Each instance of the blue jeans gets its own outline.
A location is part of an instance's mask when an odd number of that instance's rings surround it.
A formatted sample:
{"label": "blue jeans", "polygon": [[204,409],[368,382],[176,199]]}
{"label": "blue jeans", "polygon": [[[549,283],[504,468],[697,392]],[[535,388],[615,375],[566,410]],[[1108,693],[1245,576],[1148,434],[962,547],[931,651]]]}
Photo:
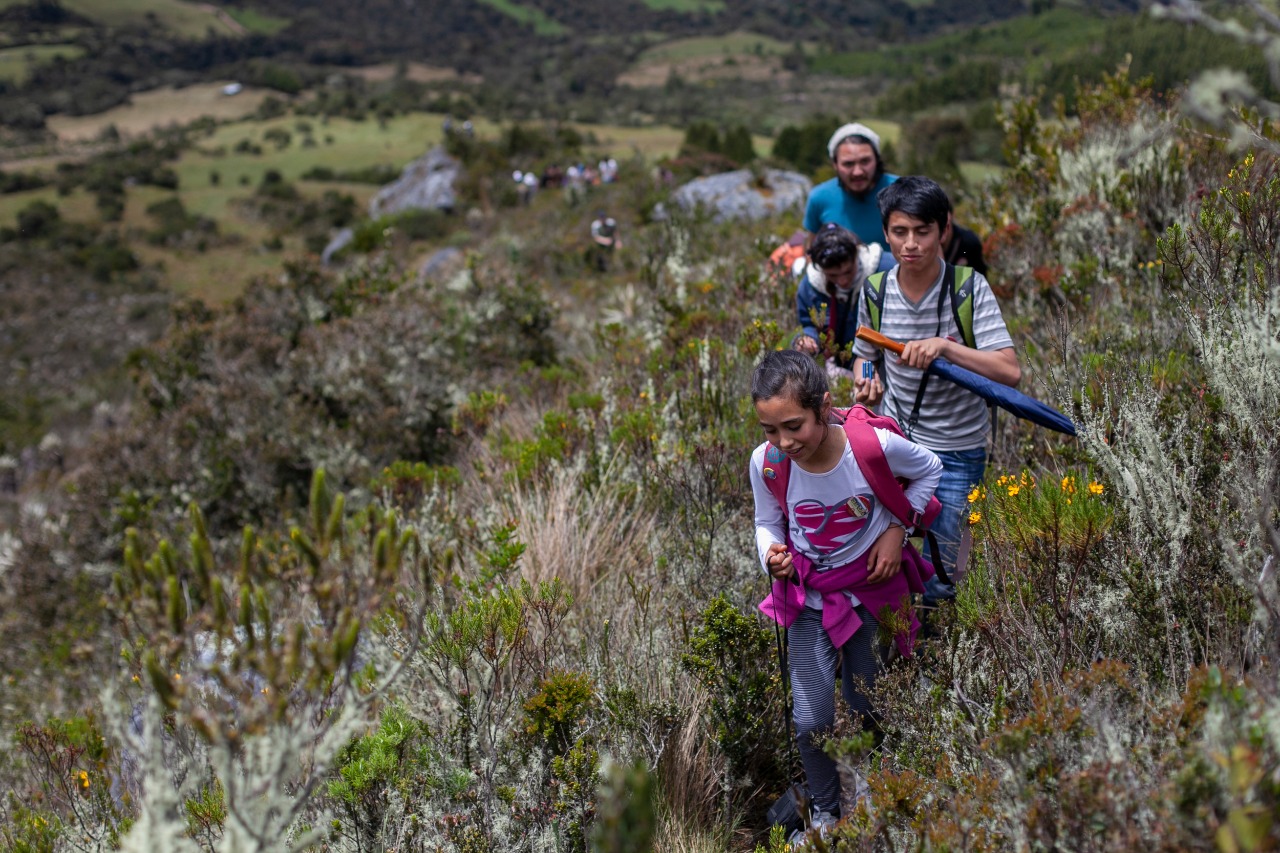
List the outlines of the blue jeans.
{"label": "blue jeans", "polygon": [[[953,451],[934,451],[944,466],[936,494],[943,508],[931,528],[937,539],[947,577],[954,578],[961,532],[968,519],[969,510],[968,495],[984,478],[986,461],[985,446],[971,450]],[[927,582],[923,602],[928,607],[936,606],[938,601],[955,597],[955,585],[943,583],[936,576]],[[930,558],[926,548],[924,556]]]}

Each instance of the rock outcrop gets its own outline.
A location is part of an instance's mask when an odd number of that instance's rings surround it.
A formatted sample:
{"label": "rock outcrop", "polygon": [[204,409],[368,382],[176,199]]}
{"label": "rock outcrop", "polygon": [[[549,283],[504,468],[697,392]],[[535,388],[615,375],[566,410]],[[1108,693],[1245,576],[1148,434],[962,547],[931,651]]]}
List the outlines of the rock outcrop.
{"label": "rock outcrop", "polygon": [[461,164],[438,146],[406,165],[398,179],[382,188],[370,201],[369,212],[371,219],[411,209],[420,209],[452,211],[456,203],[454,184],[462,170]]}
{"label": "rock outcrop", "polygon": [[765,169],[759,173],[744,169],[693,180],[677,189],[672,196],[672,201],[687,211],[702,207],[710,211],[715,221],[761,219],[805,203],[812,186],[810,180],[799,173],[775,169]]}

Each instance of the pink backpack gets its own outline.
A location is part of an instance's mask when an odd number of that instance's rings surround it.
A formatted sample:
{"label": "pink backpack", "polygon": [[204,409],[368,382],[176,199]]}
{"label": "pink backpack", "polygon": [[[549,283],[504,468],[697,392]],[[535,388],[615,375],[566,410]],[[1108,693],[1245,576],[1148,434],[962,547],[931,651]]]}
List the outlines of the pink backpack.
{"label": "pink backpack", "polygon": [[[902,483],[892,472],[874,428],[883,428],[905,438],[904,434],[894,417],[878,415],[859,403],[849,409],[833,409],[833,415],[842,423],[856,462],[878,500],[905,525],[923,536],[942,509],[936,496],[931,496],[924,512],[918,513],[910,506]],[[787,510],[786,497],[792,461],[773,444],[765,450],[762,475],[766,485],[786,514]],[[927,538],[935,571],[944,583],[951,583],[941,565],[935,538],[928,532]]]}

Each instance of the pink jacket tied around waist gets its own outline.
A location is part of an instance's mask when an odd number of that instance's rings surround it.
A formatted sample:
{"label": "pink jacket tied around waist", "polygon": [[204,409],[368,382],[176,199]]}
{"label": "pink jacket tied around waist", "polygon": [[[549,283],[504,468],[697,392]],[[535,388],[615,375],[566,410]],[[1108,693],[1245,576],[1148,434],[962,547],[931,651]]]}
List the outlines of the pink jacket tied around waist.
{"label": "pink jacket tied around waist", "polygon": [[[805,606],[806,590],[811,588],[822,594],[823,604],[823,626],[837,648],[843,646],[863,624],[844,592],[852,592],[872,614],[880,614],[886,606],[893,610],[900,610],[913,593],[924,593],[924,581],[934,575],[933,565],[923,558],[913,545],[909,544],[902,551],[902,570],[887,580],[869,584],[866,552],[851,563],[823,572],[816,571],[808,557],[792,551],[792,561],[799,583],[774,579],[770,596],[760,603],[759,609],[784,627],[790,627]],[[899,652],[910,657],[919,625],[913,607],[907,609],[910,614],[910,630],[895,637]]]}

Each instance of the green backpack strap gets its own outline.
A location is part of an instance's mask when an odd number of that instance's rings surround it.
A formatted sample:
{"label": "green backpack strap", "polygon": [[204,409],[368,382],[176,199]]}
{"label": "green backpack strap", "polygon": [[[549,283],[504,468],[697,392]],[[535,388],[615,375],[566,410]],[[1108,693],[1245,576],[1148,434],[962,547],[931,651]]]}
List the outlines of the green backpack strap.
{"label": "green backpack strap", "polygon": [[[976,340],[974,334],[974,270],[966,265],[955,266],[947,263],[950,273],[947,277],[951,283],[951,305],[954,319],[966,346],[976,349]],[[876,272],[867,278],[863,288],[868,310],[866,325],[876,332],[881,330],[885,292],[885,272]]]}
{"label": "green backpack strap", "polygon": [[965,345],[971,348],[976,348],[976,340],[974,334],[974,272],[971,267],[962,265],[952,265],[948,263],[951,273],[951,306],[955,322],[961,333]]}
{"label": "green backpack strap", "polygon": [[885,290],[885,272],[877,272],[868,276],[863,288],[868,310],[868,315],[866,319],[866,325],[874,331],[879,332],[881,328]]}

